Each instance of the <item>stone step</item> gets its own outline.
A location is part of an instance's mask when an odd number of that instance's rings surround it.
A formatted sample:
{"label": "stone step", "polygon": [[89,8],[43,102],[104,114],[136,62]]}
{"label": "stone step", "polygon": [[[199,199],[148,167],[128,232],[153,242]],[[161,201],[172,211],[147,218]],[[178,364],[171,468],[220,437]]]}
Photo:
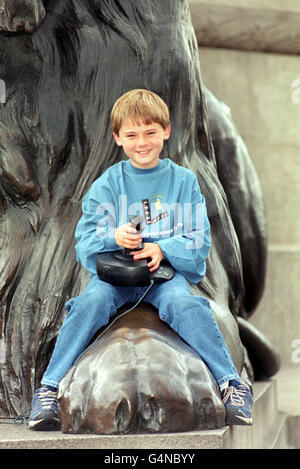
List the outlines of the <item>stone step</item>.
{"label": "stone step", "polygon": [[300,415],[288,415],[287,419],[288,433],[288,441],[293,449],[300,449]]}
{"label": "stone step", "polygon": [[255,383],[254,390],[253,426],[251,428],[251,439],[252,437],[251,446],[254,448],[261,448],[264,441],[271,430],[277,417],[278,410],[277,401],[276,380],[268,380],[270,381],[259,382]]}
{"label": "stone step", "polygon": [[293,448],[289,438],[288,416],[283,413],[278,413],[271,432],[270,432],[266,439],[266,444],[265,449],[291,449]]}
{"label": "stone step", "polygon": [[101,449],[105,450],[132,449],[220,449],[224,448],[224,444],[229,428],[227,427],[218,430],[167,434],[150,434],[128,435],[75,435],[63,434],[60,432],[34,432],[27,429],[23,425],[19,426],[8,424],[0,425],[0,449]]}

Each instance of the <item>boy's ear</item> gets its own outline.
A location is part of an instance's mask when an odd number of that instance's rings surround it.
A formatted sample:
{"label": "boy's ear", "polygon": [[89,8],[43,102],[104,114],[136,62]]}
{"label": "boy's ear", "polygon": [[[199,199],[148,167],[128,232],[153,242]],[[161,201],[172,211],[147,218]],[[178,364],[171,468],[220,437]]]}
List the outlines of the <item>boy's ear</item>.
{"label": "boy's ear", "polygon": [[170,136],[171,131],[171,127],[170,125],[165,129],[164,130],[164,140],[168,140]]}
{"label": "boy's ear", "polygon": [[120,139],[117,133],[113,132],[113,134],[115,141],[118,146],[122,146],[121,140]]}

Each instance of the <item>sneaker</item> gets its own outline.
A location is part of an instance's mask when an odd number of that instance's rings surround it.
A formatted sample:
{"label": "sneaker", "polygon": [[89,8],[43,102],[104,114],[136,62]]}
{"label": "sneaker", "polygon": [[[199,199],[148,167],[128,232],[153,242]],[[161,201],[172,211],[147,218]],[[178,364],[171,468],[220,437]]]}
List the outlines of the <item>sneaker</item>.
{"label": "sneaker", "polygon": [[60,430],[60,423],[58,411],[57,396],[57,391],[53,388],[44,385],[36,390],[32,400],[32,404],[31,411],[28,424],[29,429],[38,430]]}
{"label": "sneaker", "polygon": [[252,425],[252,412],[253,398],[250,389],[237,380],[234,380],[229,382],[229,387],[223,390],[221,394],[222,398],[226,411],[226,419],[225,421],[226,425]]}

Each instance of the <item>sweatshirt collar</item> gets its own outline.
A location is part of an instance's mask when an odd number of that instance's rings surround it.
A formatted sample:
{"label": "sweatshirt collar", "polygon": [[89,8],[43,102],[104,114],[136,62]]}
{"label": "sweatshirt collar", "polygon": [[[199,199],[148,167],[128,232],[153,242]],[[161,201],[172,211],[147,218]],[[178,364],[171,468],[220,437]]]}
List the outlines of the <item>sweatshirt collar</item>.
{"label": "sweatshirt collar", "polygon": [[151,168],[144,169],[133,166],[129,158],[125,163],[125,168],[127,172],[131,174],[142,175],[151,174],[156,172],[162,169],[166,166],[166,162],[165,158],[164,160],[159,159],[158,164],[155,166]]}

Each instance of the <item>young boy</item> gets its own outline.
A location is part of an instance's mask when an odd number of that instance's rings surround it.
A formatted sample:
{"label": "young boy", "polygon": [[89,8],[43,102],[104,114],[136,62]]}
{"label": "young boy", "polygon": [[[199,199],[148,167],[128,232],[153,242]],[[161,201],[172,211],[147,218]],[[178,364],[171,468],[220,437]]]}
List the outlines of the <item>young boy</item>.
{"label": "young boy", "polygon": [[[206,212],[205,201],[193,172],[174,163],[169,159],[159,159],[164,143],[170,136],[169,110],[163,100],[152,92],[144,90],[132,90],[119,98],[112,109],[111,120],[114,138],[118,146],[122,147],[128,159],[111,166],[92,185],[82,202],[83,213],[75,232],[77,260],[90,272],[91,276],[84,293],[66,303],[68,314],[59,333],[53,354],[42,381],[33,398],[29,427],[36,430],[45,430],[59,427],[56,393],[60,381],[100,328],[106,324],[122,305],[129,302],[134,302],[143,295],[147,287],[123,287],[113,286],[99,279],[96,269],[96,260],[99,253],[121,249],[131,250],[135,260],[147,259],[150,273],[158,268],[163,258],[167,259],[176,271],[171,280],[161,284],[154,284],[144,299],[157,308],[161,319],[169,324],[204,360],[219,385],[226,410],[226,424],[251,425],[252,396],[250,390],[242,383],[211,310],[209,302],[205,297],[191,295],[189,283],[197,284],[205,276],[206,260],[210,246],[210,228]],[[140,246],[142,236],[129,224],[130,216],[139,215],[144,216],[143,249],[133,251]]]}

